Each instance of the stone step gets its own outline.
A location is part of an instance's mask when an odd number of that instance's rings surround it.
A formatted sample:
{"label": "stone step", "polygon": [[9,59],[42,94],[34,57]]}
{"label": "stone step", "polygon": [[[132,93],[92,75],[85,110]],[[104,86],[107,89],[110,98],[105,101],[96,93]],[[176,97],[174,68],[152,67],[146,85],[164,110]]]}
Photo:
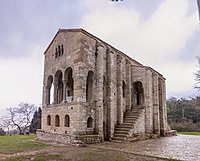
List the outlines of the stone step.
{"label": "stone step", "polygon": [[114,137],[116,136],[112,137],[112,140],[118,140],[123,141],[127,139],[124,137]]}
{"label": "stone step", "polygon": [[127,117],[129,118],[125,118],[124,121],[127,120],[136,121],[138,119],[134,117]]}
{"label": "stone step", "polygon": [[137,115],[141,113],[142,112],[129,112],[131,113],[126,113],[125,116],[133,115]]}
{"label": "stone step", "polygon": [[127,135],[128,134],[130,130],[129,128],[129,131],[117,130],[114,131],[115,134],[123,134]]}
{"label": "stone step", "polygon": [[138,117],[137,116],[141,114],[139,113],[132,113],[130,114],[126,114],[125,117],[132,116]]}
{"label": "stone step", "polygon": [[124,123],[130,123],[134,124],[135,120],[124,120],[123,124]]}
{"label": "stone step", "polygon": [[120,124],[122,125],[117,125],[118,128],[129,128],[129,130],[134,126],[132,125],[124,125]]}
{"label": "stone step", "polygon": [[127,128],[131,129],[133,127],[133,123],[122,123],[122,124],[115,126],[118,128]]}
{"label": "stone step", "polygon": [[133,126],[133,123],[123,123],[120,125],[125,126]]}
{"label": "stone step", "polygon": [[121,137],[125,138],[129,135],[127,134],[114,134],[114,137]]}
{"label": "stone step", "polygon": [[[145,108],[142,106],[135,106],[137,107],[132,107],[134,108],[130,111],[125,113],[124,118],[124,122],[121,124],[116,126],[115,130],[114,131],[114,138],[113,136],[112,141],[117,142],[121,142],[128,141],[128,140],[129,138],[129,133],[131,129],[133,129],[135,123],[139,117],[142,112],[142,110]],[[137,139],[135,138],[131,138],[129,141],[134,141]]]}
{"label": "stone step", "polygon": [[138,118],[138,116],[132,115],[128,115],[124,117],[125,119],[128,118]]}
{"label": "stone step", "polygon": [[128,131],[129,133],[130,129],[131,128],[126,128],[119,127],[115,128],[115,131]]}

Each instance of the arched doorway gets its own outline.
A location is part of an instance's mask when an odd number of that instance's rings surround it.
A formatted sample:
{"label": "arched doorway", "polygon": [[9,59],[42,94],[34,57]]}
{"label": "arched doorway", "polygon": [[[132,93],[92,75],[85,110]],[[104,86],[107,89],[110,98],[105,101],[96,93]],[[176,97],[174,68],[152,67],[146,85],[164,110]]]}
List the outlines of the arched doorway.
{"label": "arched doorway", "polygon": [[141,82],[139,81],[137,81],[133,83],[133,89],[132,93],[133,103],[134,106],[143,105],[144,101],[144,97],[143,86]]}

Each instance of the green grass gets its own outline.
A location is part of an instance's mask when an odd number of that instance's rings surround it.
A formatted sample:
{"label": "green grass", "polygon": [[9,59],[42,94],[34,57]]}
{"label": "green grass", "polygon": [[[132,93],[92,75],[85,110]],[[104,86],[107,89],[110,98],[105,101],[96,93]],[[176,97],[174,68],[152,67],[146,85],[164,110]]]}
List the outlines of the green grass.
{"label": "green grass", "polygon": [[191,135],[200,135],[200,132],[178,132],[178,134]]}
{"label": "green grass", "polygon": [[35,135],[33,134],[29,135],[21,135],[5,136],[0,136],[0,153],[3,154],[11,154],[24,151],[36,149],[41,148],[46,146],[48,146],[43,144],[35,142]]}

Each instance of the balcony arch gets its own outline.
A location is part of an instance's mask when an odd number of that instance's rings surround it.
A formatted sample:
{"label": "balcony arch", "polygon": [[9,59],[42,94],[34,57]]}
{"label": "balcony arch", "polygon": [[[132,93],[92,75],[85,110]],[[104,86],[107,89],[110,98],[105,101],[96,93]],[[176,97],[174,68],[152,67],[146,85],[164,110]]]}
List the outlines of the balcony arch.
{"label": "balcony arch", "polygon": [[62,82],[63,75],[61,70],[58,70],[55,75],[54,90],[55,90],[54,95],[55,101],[54,99],[55,104],[58,104],[62,102],[63,98],[63,80]]}
{"label": "balcony arch", "polygon": [[49,105],[53,102],[53,96],[54,90],[53,81],[53,77],[54,76],[50,75],[47,80],[46,91],[46,104]]}
{"label": "balcony arch", "polygon": [[64,77],[64,93],[65,91],[63,98],[64,96],[64,100],[68,100],[66,101],[69,102],[73,101],[74,93],[74,82],[73,75],[73,71],[71,67],[69,67],[65,70]]}

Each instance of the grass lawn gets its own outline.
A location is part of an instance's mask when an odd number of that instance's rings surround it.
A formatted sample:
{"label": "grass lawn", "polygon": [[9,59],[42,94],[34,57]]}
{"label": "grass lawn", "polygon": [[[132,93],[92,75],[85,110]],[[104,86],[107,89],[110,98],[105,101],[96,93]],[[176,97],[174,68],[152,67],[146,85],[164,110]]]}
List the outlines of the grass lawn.
{"label": "grass lawn", "polygon": [[178,134],[191,135],[200,135],[200,132],[178,132]]}
{"label": "grass lawn", "polygon": [[43,144],[35,142],[35,135],[33,134],[29,135],[21,135],[5,136],[0,136],[0,154],[11,154],[24,151],[36,149],[42,148],[46,146],[48,146]]}

